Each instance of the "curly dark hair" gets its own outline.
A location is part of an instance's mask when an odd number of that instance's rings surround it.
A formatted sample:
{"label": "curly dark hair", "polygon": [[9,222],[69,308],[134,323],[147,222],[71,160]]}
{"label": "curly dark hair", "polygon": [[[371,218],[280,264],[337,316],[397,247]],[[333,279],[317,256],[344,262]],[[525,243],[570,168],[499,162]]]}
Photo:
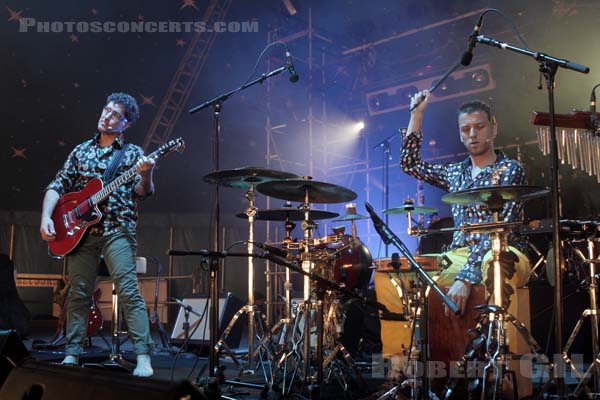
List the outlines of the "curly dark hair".
{"label": "curly dark hair", "polygon": [[485,102],[478,100],[472,100],[464,103],[459,107],[457,111],[457,115],[464,114],[464,113],[468,114],[477,111],[482,111],[486,113],[489,121],[492,123],[496,122],[492,112],[491,106]]}
{"label": "curly dark hair", "polygon": [[139,118],[140,113],[138,104],[134,97],[130,95],[125,93],[117,92],[118,93],[113,93],[108,96],[106,102],[107,104],[111,102],[122,105],[125,110],[125,117],[129,123],[130,122],[133,127]]}

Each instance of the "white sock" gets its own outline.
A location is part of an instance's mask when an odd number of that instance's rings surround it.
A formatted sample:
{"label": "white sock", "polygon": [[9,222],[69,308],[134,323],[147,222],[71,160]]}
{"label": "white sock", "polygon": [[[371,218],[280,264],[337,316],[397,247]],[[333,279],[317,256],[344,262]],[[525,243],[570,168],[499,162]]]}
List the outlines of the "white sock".
{"label": "white sock", "polygon": [[78,365],[79,357],[77,356],[71,355],[67,355],[63,360],[61,363],[62,364],[73,364]]}
{"label": "white sock", "polygon": [[147,354],[138,354],[137,357],[137,365],[133,373],[134,376],[149,377],[153,375],[153,369],[152,369],[150,356]]}

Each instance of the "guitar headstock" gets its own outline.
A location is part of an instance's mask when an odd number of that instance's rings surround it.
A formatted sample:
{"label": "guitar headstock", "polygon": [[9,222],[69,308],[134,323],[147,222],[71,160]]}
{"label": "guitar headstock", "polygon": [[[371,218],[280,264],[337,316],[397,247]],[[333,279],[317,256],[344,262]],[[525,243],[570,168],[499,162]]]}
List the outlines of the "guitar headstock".
{"label": "guitar headstock", "polygon": [[149,156],[155,158],[176,151],[180,153],[185,149],[185,144],[183,139],[180,137],[169,141],[161,146]]}

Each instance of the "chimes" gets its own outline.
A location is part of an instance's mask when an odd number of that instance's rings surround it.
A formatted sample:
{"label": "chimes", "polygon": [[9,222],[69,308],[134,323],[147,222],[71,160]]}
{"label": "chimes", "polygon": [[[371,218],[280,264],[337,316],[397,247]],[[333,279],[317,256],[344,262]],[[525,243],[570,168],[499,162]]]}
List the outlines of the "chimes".
{"label": "chimes", "polygon": [[[588,173],[590,176],[595,175],[600,184],[600,138],[596,132],[595,122],[598,114],[587,112],[576,111],[569,114],[557,114],[555,120],[557,141],[558,157],[562,164],[570,164],[574,169],[578,168]],[[548,113],[534,112],[530,121],[535,125],[539,125],[536,129],[537,138],[540,149],[544,155],[549,155],[551,151],[550,144],[550,128],[549,126],[550,118]]]}

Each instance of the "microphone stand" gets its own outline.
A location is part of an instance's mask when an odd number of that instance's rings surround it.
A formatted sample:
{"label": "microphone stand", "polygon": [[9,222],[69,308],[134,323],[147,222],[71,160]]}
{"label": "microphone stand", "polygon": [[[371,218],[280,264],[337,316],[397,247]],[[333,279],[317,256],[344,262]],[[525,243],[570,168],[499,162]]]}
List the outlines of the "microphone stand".
{"label": "microphone stand", "polygon": [[[221,127],[221,118],[222,106],[225,101],[234,94],[258,83],[262,83],[271,77],[293,68],[293,64],[289,64],[261,75],[260,77],[245,84],[236,89],[232,90],[217,97],[207,101],[188,110],[189,114],[193,114],[208,107],[213,106],[213,150],[212,159],[213,167],[212,172],[217,172],[220,168],[220,152],[219,148]],[[209,286],[210,294],[210,298],[213,299],[210,314],[210,340],[213,345],[217,342],[218,328],[218,290],[219,270],[221,257],[216,257],[216,266],[210,266],[210,281]],[[220,206],[219,185],[215,185],[215,200],[213,212],[213,218],[214,222],[212,235],[213,239],[212,248],[213,253],[218,253],[220,238]],[[209,377],[215,377],[218,360],[214,351],[209,354]]]}
{"label": "microphone stand", "polygon": [[[196,251],[183,251],[170,249],[167,253],[170,256],[200,256],[208,259],[208,263],[210,271],[210,285],[209,289],[210,297],[209,324],[209,331],[210,335],[209,344],[209,377],[206,388],[209,399],[219,398],[218,387],[218,382],[214,382],[218,366],[218,359],[215,347],[219,333],[218,322],[218,289],[216,277],[222,259],[229,256],[238,257],[252,257],[252,254],[244,253],[235,253],[231,252],[202,250]],[[189,311],[192,307],[183,309]],[[213,393],[215,389],[218,393]]]}
{"label": "microphone stand", "polygon": [[[395,133],[389,136],[379,143],[372,147],[372,149],[383,148],[382,158],[383,156],[383,169],[384,205],[384,209],[389,209],[389,162],[391,161],[392,157],[390,142],[397,136],[399,132],[395,132]],[[386,213],[385,218],[385,223],[389,225],[389,214]],[[388,258],[388,243],[385,246],[385,257]]]}
{"label": "microphone stand", "polygon": [[[393,243],[396,248],[403,254],[424,284],[423,293],[427,293],[427,286],[439,295],[442,300],[455,315],[459,314],[460,310],[451,298],[447,296],[429,275],[416,261],[407,247],[381,219],[374,211],[372,206],[366,201],[365,206],[372,220],[376,230],[386,244]],[[428,358],[429,353],[428,348],[429,342],[427,320],[427,296],[423,295],[423,301],[422,320],[419,321],[421,326],[422,342],[425,348],[421,350],[423,364],[423,384],[422,393],[425,399],[429,397],[430,389],[428,373]]]}
{"label": "microphone stand", "polygon": [[[554,305],[555,309],[555,354],[560,355],[563,350],[563,311],[562,298],[563,294],[562,287],[562,267],[563,263],[560,236],[560,210],[559,205],[560,197],[559,193],[558,170],[559,166],[555,119],[555,102],[554,93],[555,77],[558,67],[560,67],[582,73],[588,73],[590,68],[567,60],[513,46],[479,34],[476,40],[480,43],[529,56],[538,62],[540,71],[546,79],[546,85],[548,92],[548,99],[550,119],[551,170],[552,215],[553,237],[553,254],[555,261],[555,276],[556,280]],[[554,365],[555,371],[554,376],[557,386],[557,393],[559,398],[566,398],[566,389],[564,381],[564,367],[562,359]]]}

